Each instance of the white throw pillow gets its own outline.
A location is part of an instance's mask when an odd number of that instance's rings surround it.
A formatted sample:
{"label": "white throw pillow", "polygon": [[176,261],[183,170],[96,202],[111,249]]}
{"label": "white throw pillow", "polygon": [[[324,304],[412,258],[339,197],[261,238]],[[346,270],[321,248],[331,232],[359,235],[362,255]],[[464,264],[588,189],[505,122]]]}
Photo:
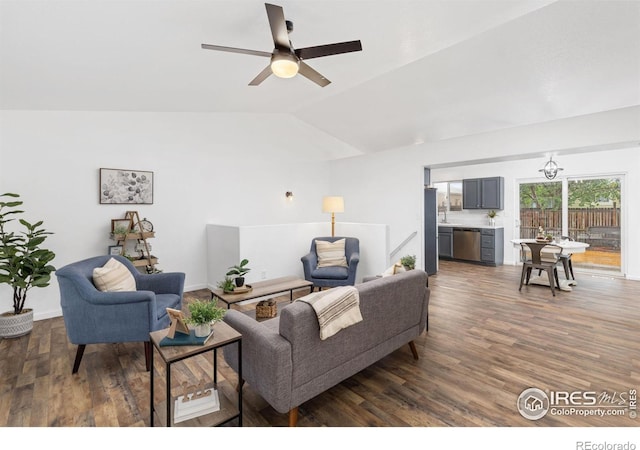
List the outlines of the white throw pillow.
{"label": "white throw pillow", "polygon": [[345,254],[345,249],[346,239],[342,238],[333,242],[316,240],[316,252],[318,256],[318,268],[336,266],[348,267]]}
{"label": "white throw pillow", "polygon": [[114,258],[110,258],[103,267],[95,268],[93,271],[93,281],[98,290],[105,292],[126,291],[136,291],[135,279],[127,267]]}

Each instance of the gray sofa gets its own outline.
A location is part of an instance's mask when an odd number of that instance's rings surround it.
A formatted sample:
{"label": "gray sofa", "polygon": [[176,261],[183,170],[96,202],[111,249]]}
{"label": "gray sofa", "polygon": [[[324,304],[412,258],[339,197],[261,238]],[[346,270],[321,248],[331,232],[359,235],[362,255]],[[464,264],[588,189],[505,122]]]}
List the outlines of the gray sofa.
{"label": "gray sofa", "polygon": [[[305,302],[294,302],[282,308],[278,317],[260,322],[239,311],[229,310],[223,320],[242,334],[242,371],[244,380],[278,412],[289,414],[289,426],[296,426],[299,405],[352,376],[405,344],[409,344],[414,358],[419,359],[413,340],[425,330],[428,318],[429,290],[427,286],[428,276],[423,270],[413,270],[392,276],[377,279],[355,286],[359,293],[362,321],[342,330],[326,340],[320,340],[317,318],[311,305]],[[228,364],[237,372],[238,362],[236,346],[226,346],[224,350],[224,357]]]}

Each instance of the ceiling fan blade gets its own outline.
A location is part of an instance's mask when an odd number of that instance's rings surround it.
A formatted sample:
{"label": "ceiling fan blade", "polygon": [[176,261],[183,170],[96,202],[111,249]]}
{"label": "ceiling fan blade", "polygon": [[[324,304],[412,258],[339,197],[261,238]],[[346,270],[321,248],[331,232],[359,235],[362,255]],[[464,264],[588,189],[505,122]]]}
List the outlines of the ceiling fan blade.
{"label": "ceiling fan blade", "polygon": [[259,73],[249,84],[249,86],[257,86],[261,83],[272,74],[272,71],[270,65],[269,65]]}
{"label": "ceiling fan blade", "polygon": [[271,57],[273,55],[269,52],[259,51],[254,50],[229,47],[207,44],[201,44],[201,47],[204,49],[214,50],[235,53],[239,53],[251,55],[267,57]]}
{"label": "ceiling fan blade", "polygon": [[275,48],[290,50],[290,44],[283,9],[282,7],[276,5],[265,3],[265,5],[272,34]]}
{"label": "ceiling fan blade", "polygon": [[295,54],[302,59],[309,59],[326,56],[351,52],[360,51],[362,50],[362,46],[360,40],[352,41],[331,44],[309,47],[298,49],[295,50]]}
{"label": "ceiling fan blade", "polygon": [[300,60],[299,73],[310,80],[322,87],[324,87],[331,83],[331,81],[327,79],[308,65]]}

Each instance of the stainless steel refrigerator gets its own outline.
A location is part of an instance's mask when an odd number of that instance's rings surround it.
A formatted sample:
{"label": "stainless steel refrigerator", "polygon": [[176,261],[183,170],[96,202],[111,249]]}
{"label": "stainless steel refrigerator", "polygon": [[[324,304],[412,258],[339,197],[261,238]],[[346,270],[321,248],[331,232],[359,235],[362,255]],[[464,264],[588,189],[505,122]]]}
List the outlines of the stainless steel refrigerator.
{"label": "stainless steel refrigerator", "polygon": [[438,267],[438,232],[437,193],[437,189],[425,186],[424,191],[424,258],[425,266],[424,270],[430,275],[436,274]]}

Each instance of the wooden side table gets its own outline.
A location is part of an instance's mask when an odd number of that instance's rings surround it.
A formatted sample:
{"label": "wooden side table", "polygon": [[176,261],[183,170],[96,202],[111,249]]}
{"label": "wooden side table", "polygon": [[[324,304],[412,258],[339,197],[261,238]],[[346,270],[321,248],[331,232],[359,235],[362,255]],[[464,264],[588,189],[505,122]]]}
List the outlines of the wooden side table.
{"label": "wooden side table", "polygon": [[[160,341],[166,336],[168,329],[160,330],[150,333],[150,338],[153,346],[151,350],[150,391],[150,426],[154,426],[154,417],[156,413],[160,422],[164,422],[167,427],[174,426],[219,426],[238,418],[238,426],[242,426],[242,389],[238,389],[237,406],[232,400],[228,399],[222,391],[217,388],[217,350],[228,345],[237,344],[238,352],[238,382],[240,386],[242,378],[242,335],[230,326],[224,322],[217,322],[214,326],[214,334],[206,344],[190,346],[160,346]],[[220,403],[220,409],[179,423],[174,423],[174,406],[177,396],[171,396],[171,366],[175,363],[207,352],[213,352],[213,386],[206,386],[217,390]],[[165,364],[166,380],[166,400],[156,408],[154,400],[154,374],[155,370],[153,361],[154,347]]]}

